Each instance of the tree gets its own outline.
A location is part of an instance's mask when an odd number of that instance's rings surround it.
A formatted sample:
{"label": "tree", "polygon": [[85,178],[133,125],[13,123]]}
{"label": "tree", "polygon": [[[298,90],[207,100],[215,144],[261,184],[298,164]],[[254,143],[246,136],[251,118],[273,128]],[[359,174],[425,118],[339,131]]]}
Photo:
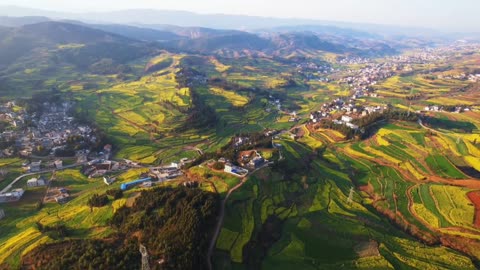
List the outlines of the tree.
{"label": "tree", "polygon": [[106,194],[101,195],[95,194],[89,198],[89,199],[87,203],[91,208],[94,207],[102,207],[108,204],[109,200]]}

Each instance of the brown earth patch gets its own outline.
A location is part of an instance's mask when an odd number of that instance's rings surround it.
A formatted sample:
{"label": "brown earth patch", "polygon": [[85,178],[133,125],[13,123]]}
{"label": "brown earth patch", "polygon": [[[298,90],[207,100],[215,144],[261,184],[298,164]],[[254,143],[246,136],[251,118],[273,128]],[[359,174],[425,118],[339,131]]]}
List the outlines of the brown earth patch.
{"label": "brown earth patch", "polygon": [[478,228],[480,228],[480,191],[472,191],[467,194],[467,197],[471,200],[474,205],[475,209],[474,220],[474,226]]}
{"label": "brown earth patch", "polygon": [[380,255],[378,247],[379,247],[379,243],[373,240],[369,240],[371,241],[362,242],[358,243],[354,248],[355,251],[360,258],[378,256]]}

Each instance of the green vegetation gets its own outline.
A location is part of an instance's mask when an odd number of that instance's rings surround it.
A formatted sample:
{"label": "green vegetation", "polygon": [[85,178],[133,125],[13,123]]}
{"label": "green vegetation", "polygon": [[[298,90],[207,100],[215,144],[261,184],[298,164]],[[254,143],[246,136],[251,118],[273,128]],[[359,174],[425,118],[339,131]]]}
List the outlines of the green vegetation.
{"label": "green vegetation", "polygon": [[[477,217],[480,204],[469,196],[479,188],[475,178],[479,172],[480,114],[474,110],[452,114],[455,105],[473,105],[479,88],[465,80],[446,79],[442,72],[473,71],[479,53],[457,55],[448,61],[423,64],[413,63],[410,72],[398,67],[393,76],[370,87],[380,96],[366,96],[356,99],[355,109],[365,106],[388,106],[382,113],[369,113],[352,121],[361,127],[358,131],[334,123],[345,111],[337,108],[314,128],[308,117],[338,97],[348,101],[352,94],[350,85],[340,82],[368,64],[341,64],[339,60],[363,50],[342,53],[313,37],[281,34],[276,42],[306,46],[301,51],[279,46],[268,57],[253,48],[271,45],[251,34],[196,39],[190,44],[184,40],[164,43],[191,52],[179,54],[148,44],[98,32],[76,35],[79,26],[64,25],[50,31],[41,45],[30,35],[47,30],[26,28],[25,48],[10,47],[20,41],[9,31],[0,43],[0,58],[5,66],[1,71],[0,88],[5,90],[1,97],[15,98],[30,111],[38,109],[37,103],[17,97],[33,95],[35,100],[48,95],[77,103],[73,114],[79,122],[93,126],[101,142],[114,144],[114,160],[126,159],[140,163],[140,168],[119,173],[111,186],[106,186],[101,179],[88,179],[77,170],[57,171],[50,187],[66,187],[72,199],[64,204],[42,202],[47,187],[29,188],[20,201],[1,205],[7,215],[0,223],[0,268],[65,269],[137,269],[140,261],[138,246],[141,242],[148,248],[152,269],[205,269],[207,250],[220,207],[219,201],[234,187],[239,186],[226,201],[224,222],[216,242],[212,262],[217,269],[475,269],[472,258],[480,258],[480,221]],[[121,192],[120,185],[148,171],[148,166],[176,162],[188,158],[182,177],[162,184],[163,188],[146,191],[140,188]],[[239,166],[240,152],[255,150],[272,163],[242,179],[226,172],[222,157]],[[0,159],[1,189],[21,173],[21,158]],[[443,105],[446,111],[419,113],[426,105]],[[71,144],[56,155],[72,156],[77,145]],[[61,42],[55,41],[55,30],[68,36]],[[198,182],[198,188],[179,187],[192,181]],[[0,130],[11,130],[13,126],[1,122]],[[25,188],[27,178],[13,186]],[[2,146],[11,147],[15,142],[2,141]],[[253,49],[237,49],[248,43]],[[371,64],[380,63],[386,59],[374,59]],[[11,48],[8,55],[3,53],[5,46]],[[239,137],[248,143],[235,144]],[[34,154],[47,154],[38,148]],[[320,71],[335,68],[333,73]]]}
{"label": "green vegetation", "polygon": [[[86,269],[90,268],[99,269],[128,269],[137,268],[141,257],[137,250],[140,242],[147,247],[152,263],[161,260],[166,261],[161,265],[151,263],[153,269],[206,269],[204,257],[210,234],[206,233],[214,222],[218,207],[216,196],[199,190],[160,188],[148,192],[144,191],[131,208],[122,207],[116,211],[109,223],[117,233],[106,240],[72,240],[39,246],[33,250],[23,259],[23,263],[39,263],[41,269],[63,269],[67,267]],[[181,209],[176,205],[183,205]]]}

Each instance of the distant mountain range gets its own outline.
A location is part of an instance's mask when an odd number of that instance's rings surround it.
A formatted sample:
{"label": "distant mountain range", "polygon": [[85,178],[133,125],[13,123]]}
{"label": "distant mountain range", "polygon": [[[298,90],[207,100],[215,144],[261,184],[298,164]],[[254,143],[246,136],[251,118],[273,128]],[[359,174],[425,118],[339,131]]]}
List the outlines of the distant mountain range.
{"label": "distant mountain range", "polygon": [[[120,35],[80,25],[61,22],[45,21],[40,23],[28,24],[16,27],[4,27],[0,28],[0,70],[7,67],[12,64],[18,64],[24,61],[30,62],[34,59],[46,59],[57,64],[67,62],[81,68],[85,68],[94,63],[103,59],[107,58],[119,63],[123,63],[148,54],[153,49],[142,42]],[[62,46],[67,46],[64,50]]]}
{"label": "distant mountain range", "polygon": [[[394,53],[395,49],[385,44],[380,38],[374,39],[372,34],[333,27],[309,27],[294,29],[284,27],[274,31],[267,31],[263,30],[250,32],[235,30],[214,29],[201,27],[186,27],[167,25],[148,25],[136,26],[117,24],[89,24],[81,21],[71,20],[54,21],[46,17],[0,17],[0,25],[9,27],[17,26],[4,36],[5,41],[2,46],[11,46],[10,51],[18,44],[17,53],[5,53],[3,60],[14,59],[26,49],[44,45],[75,43],[87,44],[98,43],[98,36],[109,37],[111,42],[115,42],[120,38],[128,38],[130,41],[120,41],[123,45],[135,42],[156,42],[155,47],[167,49],[173,51],[182,51],[191,53],[216,54],[224,56],[259,55],[285,56],[295,52],[316,52],[350,53],[365,56],[366,53],[373,55],[381,55]],[[369,47],[365,48],[365,40],[368,40]],[[381,46],[371,46],[374,42]]]}
{"label": "distant mountain range", "polygon": [[336,28],[343,28],[352,29],[359,32],[347,34],[360,34],[364,36],[365,32],[385,36],[397,36],[402,35],[432,37],[436,37],[447,34],[430,29],[417,27],[404,27],[400,26],[357,23],[300,19],[292,19],[272,18],[251,16],[216,14],[199,14],[191,12],[181,11],[151,10],[139,9],[108,12],[78,13],[69,13],[41,10],[12,6],[0,7],[0,15],[7,16],[40,16],[58,19],[78,20],[96,24],[124,24],[141,26],[148,25],[174,25],[186,27],[199,27],[219,29],[251,30],[266,29],[276,29],[282,31],[291,27],[306,26],[312,30],[319,31],[321,26],[324,28],[320,31],[334,31],[346,33]]}

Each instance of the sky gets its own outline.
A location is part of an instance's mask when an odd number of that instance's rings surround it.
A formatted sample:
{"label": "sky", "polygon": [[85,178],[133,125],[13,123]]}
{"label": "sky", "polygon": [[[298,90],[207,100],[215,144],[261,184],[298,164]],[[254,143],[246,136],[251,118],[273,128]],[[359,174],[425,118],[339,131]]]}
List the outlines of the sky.
{"label": "sky", "polygon": [[442,29],[452,31],[478,31],[480,24],[480,0],[474,0],[133,0],[1,0],[0,5],[12,5],[50,10],[75,12],[119,10],[124,9],[159,9],[192,11],[199,13],[217,13],[289,18],[302,18],[350,22],[359,22],[408,26],[420,26],[437,29]]}

